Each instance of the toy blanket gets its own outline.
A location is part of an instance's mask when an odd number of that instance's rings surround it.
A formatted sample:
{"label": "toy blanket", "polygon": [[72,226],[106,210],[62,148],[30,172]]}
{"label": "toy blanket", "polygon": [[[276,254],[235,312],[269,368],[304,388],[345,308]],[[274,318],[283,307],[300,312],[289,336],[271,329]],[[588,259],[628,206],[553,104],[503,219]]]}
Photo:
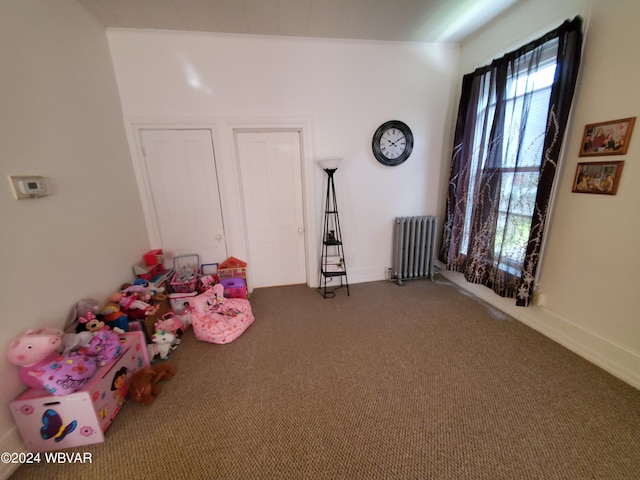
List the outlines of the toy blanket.
{"label": "toy blanket", "polygon": [[191,317],[194,334],[198,340],[219,344],[230,343],[239,337],[255,320],[248,300],[236,298],[225,298],[223,295],[224,287],[218,284],[191,300]]}

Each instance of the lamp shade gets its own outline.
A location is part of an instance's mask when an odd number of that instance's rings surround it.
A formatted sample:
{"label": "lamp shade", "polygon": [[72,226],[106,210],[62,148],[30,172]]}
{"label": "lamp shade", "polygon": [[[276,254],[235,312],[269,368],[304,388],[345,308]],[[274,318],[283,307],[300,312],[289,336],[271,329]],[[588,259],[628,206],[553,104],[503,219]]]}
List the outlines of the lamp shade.
{"label": "lamp shade", "polygon": [[337,169],[342,160],[342,158],[333,157],[331,158],[316,159],[316,163],[324,170],[329,169]]}

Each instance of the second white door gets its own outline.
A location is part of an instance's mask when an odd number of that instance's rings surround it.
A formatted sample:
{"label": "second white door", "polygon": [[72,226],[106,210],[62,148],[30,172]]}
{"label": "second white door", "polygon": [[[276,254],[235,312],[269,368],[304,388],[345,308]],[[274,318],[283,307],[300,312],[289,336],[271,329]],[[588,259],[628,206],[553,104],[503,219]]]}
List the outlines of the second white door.
{"label": "second white door", "polygon": [[253,287],[262,287],[306,283],[306,275],[300,137],[299,132],[240,132],[236,134],[250,254],[250,268]]}

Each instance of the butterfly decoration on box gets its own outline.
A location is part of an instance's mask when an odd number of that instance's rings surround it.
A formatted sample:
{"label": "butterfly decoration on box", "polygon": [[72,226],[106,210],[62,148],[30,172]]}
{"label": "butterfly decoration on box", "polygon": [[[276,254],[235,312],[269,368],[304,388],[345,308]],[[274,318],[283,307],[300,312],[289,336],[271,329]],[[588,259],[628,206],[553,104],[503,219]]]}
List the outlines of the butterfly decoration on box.
{"label": "butterfly decoration on box", "polygon": [[41,437],[46,440],[53,438],[58,442],[62,441],[67,435],[74,431],[77,425],[77,421],[75,420],[64,426],[64,423],[60,415],[55,411],[51,409],[47,409],[44,413],[42,418]]}

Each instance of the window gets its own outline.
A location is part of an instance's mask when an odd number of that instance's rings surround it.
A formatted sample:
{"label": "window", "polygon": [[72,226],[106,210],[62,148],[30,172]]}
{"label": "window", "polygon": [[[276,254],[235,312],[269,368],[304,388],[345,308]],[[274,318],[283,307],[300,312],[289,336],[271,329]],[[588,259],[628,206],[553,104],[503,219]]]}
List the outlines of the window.
{"label": "window", "polygon": [[[547,49],[547,61],[535,72],[520,71],[512,73],[507,80],[504,128],[501,133],[502,143],[504,147],[501,153],[499,169],[502,181],[497,220],[496,235],[493,254],[498,260],[498,268],[518,276],[523,264],[529,236],[543,154],[543,145],[550,95],[556,67],[553,47],[557,48],[557,41]],[[483,154],[483,145],[488,145],[490,132],[486,129],[478,130],[474,140],[471,171],[484,170],[487,156]],[[496,103],[495,92],[485,91],[485,101],[480,104],[476,115],[477,121],[494,118]],[[472,209],[468,209],[465,218],[464,237],[461,251],[466,254],[470,238]],[[469,188],[467,202],[472,202],[476,191],[474,182]],[[530,96],[527,112],[523,112],[526,95]]]}
{"label": "window", "polygon": [[440,258],[449,269],[462,272],[468,281],[486,285],[502,296],[516,297],[519,305],[527,305],[532,292],[545,226],[549,199],[577,76],[582,38],[580,17],[575,18],[543,37],[464,77],[455,135]]}

